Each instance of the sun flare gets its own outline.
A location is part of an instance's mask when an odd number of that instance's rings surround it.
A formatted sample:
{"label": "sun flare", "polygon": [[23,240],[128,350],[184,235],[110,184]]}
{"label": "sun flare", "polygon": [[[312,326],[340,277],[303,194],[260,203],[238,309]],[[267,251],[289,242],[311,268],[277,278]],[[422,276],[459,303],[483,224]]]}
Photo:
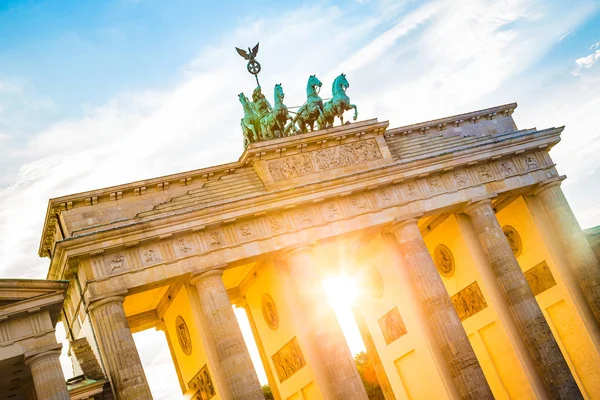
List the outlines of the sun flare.
{"label": "sun flare", "polygon": [[351,277],[344,273],[324,279],[322,283],[328,297],[328,301],[334,310],[342,330],[345,336],[352,354],[355,354],[365,349],[364,344],[355,320],[352,308],[358,296],[358,286],[355,278]]}

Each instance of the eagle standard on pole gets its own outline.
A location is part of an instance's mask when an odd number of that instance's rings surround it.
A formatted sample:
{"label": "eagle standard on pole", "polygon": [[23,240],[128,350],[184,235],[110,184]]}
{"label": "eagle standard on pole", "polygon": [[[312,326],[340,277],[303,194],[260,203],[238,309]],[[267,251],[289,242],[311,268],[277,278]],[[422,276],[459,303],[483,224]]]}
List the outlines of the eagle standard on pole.
{"label": "eagle standard on pole", "polygon": [[255,60],[257,54],[259,49],[259,42],[251,50],[249,46],[247,52],[244,50],[236,47],[237,53],[245,59],[248,60],[247,67],[248,72],[255,76],[256,81],[258,86],[259,84],[260,86],[257,75],[261,70],[261,66],[259,62]]}

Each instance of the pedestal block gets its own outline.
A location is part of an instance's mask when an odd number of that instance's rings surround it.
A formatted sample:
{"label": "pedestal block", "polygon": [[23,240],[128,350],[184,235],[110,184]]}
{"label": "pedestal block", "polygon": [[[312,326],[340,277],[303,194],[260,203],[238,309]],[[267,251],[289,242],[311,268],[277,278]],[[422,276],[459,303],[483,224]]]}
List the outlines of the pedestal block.
{"label": "pedestal block", "polygon": [[114,296],[91,303],[89,307],[91,319],[95,330],[105,368],[118,400],[153,399],[151,394],[143,368],[123,307],[124,297]]}
{"label": "pedestal block", "polygon": [[481,368],[464,329],[418,227],[416,219],[410,219],[393,225],[392,231],[398,243],[404,267],[408,269],[420,301],[425,311],[428,321],[443,352],[455,383],[463,399],[494,399],[493,395]]}
{"label": "pedestal block", "polygon": [[210,341],[206,346],[212,346],[218,359],[216,365],[212,366],[214,373],[220,376],[215,380],[224,382],[226,387],[221,389],[220,397],[224,399],[247,400],[260,400],[264,399],[263,393],[255,371],[227,292],[222,280],[222,270],[213,270],[192,277],[191,282],[197,289],[202,313],[201,318],[204,322]]}
{"label": "pedestal block", "polygon": [[496,277],[498,283],[521,335],[535,364],[550,398],[555,399],[581,399],[582,396],[556,341],[517,261],[491,206],[491,200],[484,200],[469,205],[464,211],[470,217],[474,230],[477,235],[485,254]]}

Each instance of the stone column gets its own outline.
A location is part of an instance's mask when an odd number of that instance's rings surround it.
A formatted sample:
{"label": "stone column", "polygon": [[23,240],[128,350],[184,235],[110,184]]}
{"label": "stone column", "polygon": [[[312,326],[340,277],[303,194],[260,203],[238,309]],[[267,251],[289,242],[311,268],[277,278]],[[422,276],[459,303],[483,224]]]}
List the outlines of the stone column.
{"label": "stone column", "polygon": [[321,391],[326,399],[337,399],[341,400],[362,399],[366,400],[367,396],[350,351],[334,311],[330,306],[319,275],[312,260],[310,247],[302,247],[286,253],[284,257],[292,287],[288,289],[293,292],[293,298],[301,315],[294,315],[297,325],[305,325],[300,333],[301,347],[303,343],[310,345],[310,349],[302,348],[315,373]]}
{"label": "stone column", "polygon": [[570,267],[575,275],[590,308],[597,322],[600,323],[600,265],[582,231],[579,224],[560,187],[561,181],[553,181],[542,185],[535,193],[542,204]]}
{"label": "stone column", "polygon": [[474,230],[478,237],[484,252],[496,277],[498,283],[521,335],[532,357],[550,398],[557,399],[582,399],[581,394],[555,339],[515,257],[509,244],[495,216],[490,200],[482,200],[468,206],[464,211],[470,217]]}
{"label": "stone column", "polygon": [[236,304],[245,310],[259,353],[268,382],[275,400],[282,400],[273,372],[271,368],[267,354],[257,328],[249,305],[245,297],[236,303]]}
{"label": "stone column", "polygon": [[206,344],[213,347],[219,363],[213,366],[213,371],[220,376],[220,380],[224,382],[229,393],[220,393],[221,398],[242,399],[246,400],[259,399],[265,399],[245,343],[222,278],[223,271],[219,269],[192,276],[191,283],[197,288],[202,314],[201,319],[205,322],[205,326],[210,342]]}
{"label": "stone column", "polygon": [[418,219],[410,219],[394,224],[391,231],[396,238],[403,261],[404,267],[408,269],[420,301],[425,311],[428,321],[443,352],[451,372],[454,381],[463,399],[494,399],[493,395],[460,320],[417,225]]}
{"label": "stone column", "polygon": [[95,331],[105,368],[118,400],[153,399],[146,379],[141,361],[131,332],[129,327],[123,306],[124,297],[115,296],[92,302],[89,307],[91,319]]}
{"label": "stone column", "polygon": [[37,400],[69,400],[70,398],[67,388],[65,379],[59,359],[62,346],[60,344],[52,350],[42,352],[26,358],[25,363],[30,368],[33,380]]}

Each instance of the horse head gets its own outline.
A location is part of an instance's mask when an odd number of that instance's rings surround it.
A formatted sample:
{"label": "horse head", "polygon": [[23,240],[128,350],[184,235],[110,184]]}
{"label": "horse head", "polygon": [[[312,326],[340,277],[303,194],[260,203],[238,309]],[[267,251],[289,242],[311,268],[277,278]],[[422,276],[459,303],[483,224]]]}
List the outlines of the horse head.
{"label": "horse head", "polygon": [[274,85],[274,99],[275,103],[280,102],[282,102],[285,96],[285,95],[282,88],[282,84],[281,83]]}
{"label": "horse head", "polygon": [[244,94],[245,93],[239,93],[238,96],[239,100],[242,105],[244,109],[244,110],[248,110],[250,107],[250,103],[248,99]]}
{"label": "horse head", "polygon": [[332,87],[332,95],[334,96],[340,91],[344,92],[345,94],[346,89],[349,87],[349,83],[344,73],[341,73],[334,81]]}
{"label": "horse head", "polygon": [[307,85],[307,96],[311,96],[313,94],[318,94],[317,87],[319,88],[322,86],[322,82],[315,76],[317,75],[310,75]]}

